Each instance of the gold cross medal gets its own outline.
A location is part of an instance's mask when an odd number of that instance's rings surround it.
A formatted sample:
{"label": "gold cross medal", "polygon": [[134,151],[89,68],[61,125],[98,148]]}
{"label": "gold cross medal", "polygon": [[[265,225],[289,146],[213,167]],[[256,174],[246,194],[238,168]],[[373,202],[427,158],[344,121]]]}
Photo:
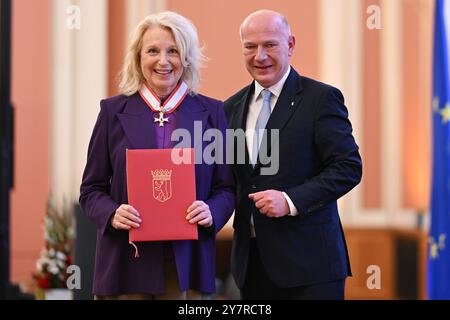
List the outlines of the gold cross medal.
{"label": "gold cross medal", "polygon": [[142,84],[142,85],[138,92],[141,97],[153,112],[159,112],[159,117],[154,117],[154,123],[158,123],[159,127],[164,127],[165,123],[169,122],[169,118],[163,116],[169,114],[176,110],[182,102],[186,96],[189,90],[188,86],[185,82],[181,81],[166,100],[162,106],[161,104],[161,100],[153,90],[146,83]]}
{"label": "gold cross medal", "polygon": [[159,127],[163,127],[165,122],[169,122],[169,118],[164,118],[164,113],[162,112],[159,113],[159,118],[156,118],[155,116],[154,120],[155,124],[157,122],[159,122]]}

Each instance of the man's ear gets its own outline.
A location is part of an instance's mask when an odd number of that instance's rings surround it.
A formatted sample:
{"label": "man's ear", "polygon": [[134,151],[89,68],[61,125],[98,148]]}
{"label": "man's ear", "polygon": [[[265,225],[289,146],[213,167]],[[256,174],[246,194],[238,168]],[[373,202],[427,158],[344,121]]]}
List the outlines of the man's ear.
{"label": "man's ear", "polygon": [[295,46],[295,37],[294,35],[290,35],[288,41],[288,55],[291,56],[292,56]]}

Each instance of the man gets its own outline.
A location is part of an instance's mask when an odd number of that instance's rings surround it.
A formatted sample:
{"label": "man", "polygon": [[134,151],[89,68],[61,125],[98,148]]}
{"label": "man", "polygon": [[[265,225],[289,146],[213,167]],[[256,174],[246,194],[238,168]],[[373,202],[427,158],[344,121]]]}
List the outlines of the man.
{"label": "man", "polygon": [[[251,163],[240,164],[236,159],[233,168],[237,186],[237,203],[234,221],[234,232],[231,262],[231,271],[244,299],[344,299],[345,278],[351,274],[346,245],[337,207],[337,199],[345,194],[359,183],[362,175],[362,165],[342,94],[338,89],[299,75],[289,64],[295,47],[295,39],[285,18],[279,13],[267,10],[260,10],[249,15],[242,24],[240,31],[246,68],[255,81],[232,96],[224,104],[230,128],[246,130],[246,150],[235,150],[235,157],[244,152]],[[268,174],[263,172],[268,164],[266,153],[272,162],[277,161],[277,172]],[[266,146],[265,140],[272,141],[278,128],[279,140]],[[265,127],[268,138],[263,140],[258,132]]]}

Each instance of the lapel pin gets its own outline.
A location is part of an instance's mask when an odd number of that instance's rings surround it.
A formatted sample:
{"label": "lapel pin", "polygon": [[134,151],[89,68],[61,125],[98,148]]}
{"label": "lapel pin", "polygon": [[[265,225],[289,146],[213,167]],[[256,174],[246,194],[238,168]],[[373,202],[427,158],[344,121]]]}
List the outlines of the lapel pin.
{"label": "lapel pin", "polygon": [[291,103],[291,106],[295,106],[293,105],[295,104],[293,100]]}

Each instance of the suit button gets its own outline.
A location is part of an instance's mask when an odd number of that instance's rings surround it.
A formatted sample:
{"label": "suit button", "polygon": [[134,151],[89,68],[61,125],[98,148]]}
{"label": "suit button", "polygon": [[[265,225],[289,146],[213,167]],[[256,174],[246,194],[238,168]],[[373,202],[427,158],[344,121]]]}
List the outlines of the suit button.
{"label": "suit button", "polygon": [[252,184],[251,187],[252,189],[256,189],[256,185]]}

